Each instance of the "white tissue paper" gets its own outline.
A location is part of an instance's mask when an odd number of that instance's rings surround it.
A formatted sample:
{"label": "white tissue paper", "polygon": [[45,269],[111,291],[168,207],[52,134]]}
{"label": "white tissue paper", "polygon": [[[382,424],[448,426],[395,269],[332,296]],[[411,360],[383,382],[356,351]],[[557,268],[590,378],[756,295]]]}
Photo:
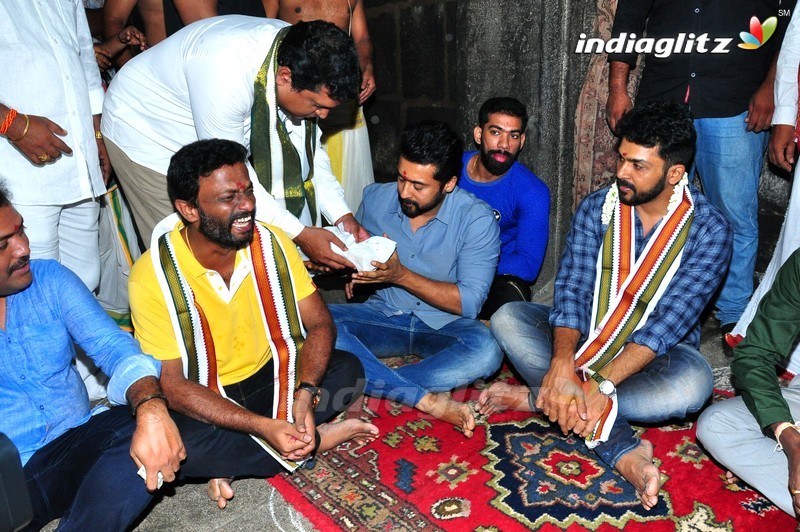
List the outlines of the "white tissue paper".
{"label": "white tissue paper", "polygon": [[347,251],[344,251],[333,243],[330,244],[332,251],[347,259],[355,265],[358,271],[373,271],[376,269],[371,263],[372,261],[385,262],[390,258],[396,247],[396,243],[390,239],[380,236],[373,236],[362,242],[356,243],[354,236],[343,229],[340,223],[340,227],[328,226],[324,227],[338,237],[347,247]]}

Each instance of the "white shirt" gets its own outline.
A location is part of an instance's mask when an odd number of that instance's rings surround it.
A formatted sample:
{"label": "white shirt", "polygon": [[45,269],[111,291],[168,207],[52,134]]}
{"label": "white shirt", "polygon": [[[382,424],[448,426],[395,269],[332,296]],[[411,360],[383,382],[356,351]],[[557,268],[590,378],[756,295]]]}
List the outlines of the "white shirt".
{"label": "white shirt", "polygon": [[[240,142],[249,149],[255,78],[279,30],[288,25],[283,21],[234,15],[205,19],[192,24],[133,59],[113,78],[105,100],[102,132],[134,162],[165,175],[172,155],[183,146],[199,139],[222,138]],[[332,223],[349,212],[342,188],[331,171],[329,159],[320,146],[317,127],[317,148],[314,155],[314,182],[317,201],[322,214]],[[273,197],[258,183],[254,170],[248,165],[255,190],[258,218],[282,229],[293,239],[311,220],[307,207],[299,219],[287,211],[283,201]],[[308,174],[304,127],[298,127],[302,121],[287,120],[287,130],[303,164],[303,177]],[[280,110],[279,118],[286,119]]]}
{"label": "white shirt", "polygon": [[69,133],[61,139],[73,150],[72,156],[64,155],[52,163],[37,168],[5,138],[0,138],[0,177],[7,182],[15,203],[26,205],[65,205],[105,193],[92,120],[92,115],[101,113],[104,95],[82,0],[1,0],[0,5],[0,63],[4,72],[0,76],[0,102],[20,112],[16,121],[23,120],[22,114],[43,116],[53,121]]}
{"label": "white shirt", "polygon": [[774,86],[775,108],[772,120],[772,126],[778,124],[795,126],[797,115],[798,93],[798,66],[800,62],[800,16],[794,14],[791,19],[786,31],[777,63],[776,78]]}

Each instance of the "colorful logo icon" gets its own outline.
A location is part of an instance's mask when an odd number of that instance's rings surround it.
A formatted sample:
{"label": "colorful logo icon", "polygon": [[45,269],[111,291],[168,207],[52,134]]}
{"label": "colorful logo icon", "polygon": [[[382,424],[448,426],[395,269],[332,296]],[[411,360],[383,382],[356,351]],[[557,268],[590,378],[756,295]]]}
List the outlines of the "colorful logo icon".
{"label": "colorful logo icon", "polygon": [[743,42],[737,45],[743,49],[753,50],[759,48],[768,41],[775,31],[777,24],[777,18],[773,16],[766,19],[763,24],[759,21],[757,17],[753,16],[750,20],[750,32],[740,32],[740,37]]}

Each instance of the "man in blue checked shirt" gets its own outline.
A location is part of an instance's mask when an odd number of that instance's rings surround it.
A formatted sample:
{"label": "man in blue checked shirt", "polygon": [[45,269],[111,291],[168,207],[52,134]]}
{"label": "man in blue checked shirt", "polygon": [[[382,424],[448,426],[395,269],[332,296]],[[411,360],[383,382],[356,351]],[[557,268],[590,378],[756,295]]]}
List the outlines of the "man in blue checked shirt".
{"label": "man in blue checked shirt", "polygon": [[[386,236],[398,244],[395,253],[384,263],[372,261],[375,271],[357,271],[347,287],[348,298],[353,295],[353,285],[373,285],[380,289],[364,303],[333,305],[329,307],[337,329],[336,347],[354,354],[361,360],[366,376],[365,393],[394,400],[454,425],[470,438],[476,426],[472,408],[441,393],[489,376],[499,368],[503,356],[489,329],[475,318],[485,301],[496,270],[500,247],[498,225],[488,204],[456,186],[462,163],[462,143],[450,127],[440,122],[424,122],[406,128],[402,133],[396,183],[374,184],[366,188],[356,218],[371,235]],[[416,354],[423,360],[395,369],[386,366],[380,358]]]}
{"label": "man in blue checked shirt", "polygon": [[634,108],[617,124],[621,138],[615,183],[590,195],[577,207],[555,282],[554,307],[522,302],[508,303],[492,317],[491,328],[500,345],[530,387],[496,383],[480,394],[480,412],[488,414],[508,408],[531,411],[540,410],[566,434],[572,432],[582,438],[608,466],[616,468],[636,489],[646,510],[657,504],[660,481],[658,468],[652,463],[653,445],[637,438],[628,421],[656,423],[700,410],[714,389],[711,368],[698,350],[700,335],[699,316],[717,288],[727,268],[733,237],[727,220],[686,179],[694,152],[696,134],[689,112],[679,105],[656,102]]}
{"label": "man in blue checked shirt", "polygon": [[[118,328],[75,274],[53,260],[29,260],[30,250],[22,217],[9,202],[9,194],[0,182],[0,411],[0,430],[10,438],[20,453],[34,516],[29,528],[37,531],[53,519],[61,518],[58,530],[126,530],[150,502],[161,480],[171,482],[186,455],[178,430],[168,414],[166,402],[158,383],[160,363],[142,353],[132,336]],[[73,363],[75,356],[75,341],[110,378],[107,395],[112,405],[131,405],[91,410],[86,389]],[[143,466],[145,482],[136,473]]]}

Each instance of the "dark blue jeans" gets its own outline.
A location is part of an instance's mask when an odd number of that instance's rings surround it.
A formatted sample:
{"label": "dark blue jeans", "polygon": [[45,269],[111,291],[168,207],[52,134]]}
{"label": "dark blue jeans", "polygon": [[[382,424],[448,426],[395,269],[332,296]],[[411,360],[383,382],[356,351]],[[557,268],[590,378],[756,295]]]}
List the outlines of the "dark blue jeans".
{"label": "dark blue jeans", "polygon": [[137,468],[129,453],[131,440],[135,427],[135,420],[126,407],[116,407],[92,417],[83,425],[71,429],[35,453],[24,467],[25,475],[34,515],[26,530],[38,530],[54,519],[61,518],[58,530],[95,531],[126,530],[151,502],[152,494],[147,491],[144,481],[137,474]]}
{"label": "dark blue jeans", "polygon": [[[276,461],[247,434],[230,430],[196,420],[187,416],[170,412],[180,431],[188,456],[179,470],[179,478],[256,477],[271,477],[284,470],[282,466]],[[346,409],[362,394],[364,385],[364,372],[359,360],[348,352],[334,350],[331,355],[327,371],[320,386],[323,390],[319,403],[315,410],[315,421],[317,425],[327,421]],[[274,382],[272,361],[255,374],[244,381],[225,387],[226,395],[248,410],[264,416],[272,416]]]}

